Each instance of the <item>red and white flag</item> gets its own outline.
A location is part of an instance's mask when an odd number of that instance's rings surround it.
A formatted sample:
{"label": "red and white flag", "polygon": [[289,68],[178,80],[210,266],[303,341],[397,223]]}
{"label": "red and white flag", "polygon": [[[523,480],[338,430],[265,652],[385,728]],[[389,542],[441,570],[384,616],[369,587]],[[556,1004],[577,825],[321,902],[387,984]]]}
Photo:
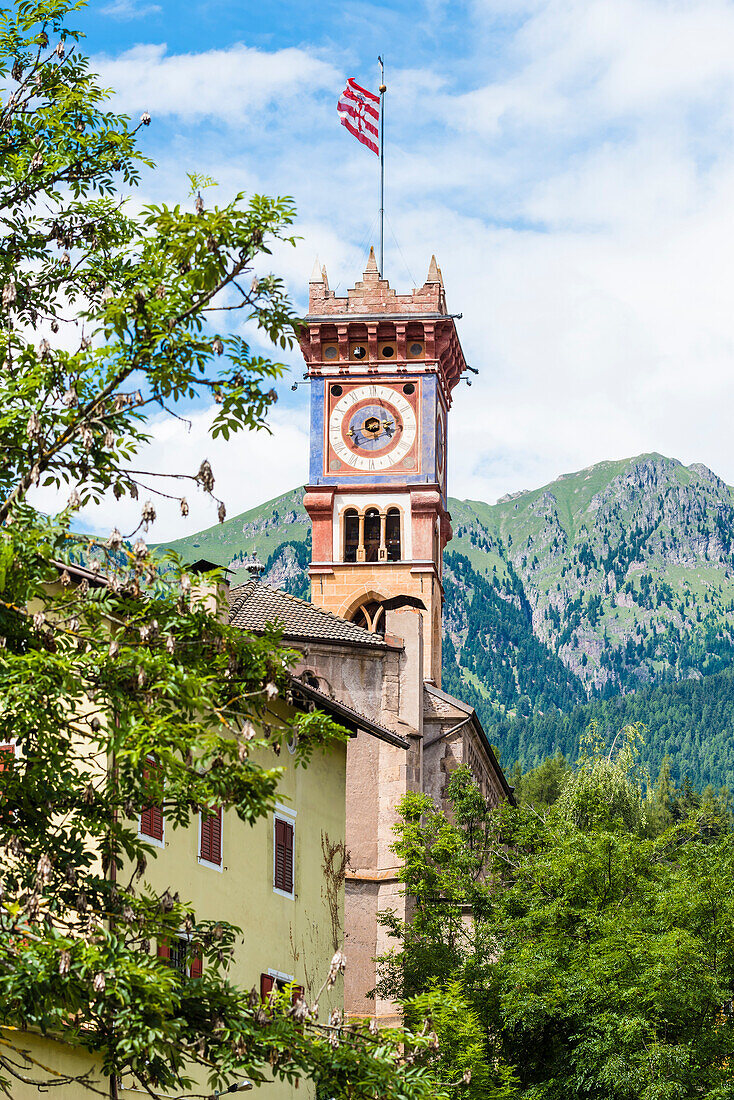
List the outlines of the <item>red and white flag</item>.
{"label": "red and white flag", "polygon": [[349,78],[345,89],[338,100],[337,109],[341,123],[361,142],[378,155],[380,97],[359,86],[353,79]]}

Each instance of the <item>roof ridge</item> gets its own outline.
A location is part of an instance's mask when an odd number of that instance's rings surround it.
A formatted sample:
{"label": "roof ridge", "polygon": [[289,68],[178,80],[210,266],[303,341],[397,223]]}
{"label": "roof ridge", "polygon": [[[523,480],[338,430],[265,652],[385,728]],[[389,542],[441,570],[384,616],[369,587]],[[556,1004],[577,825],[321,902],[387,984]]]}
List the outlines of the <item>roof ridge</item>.
{"label": "roof ridge", "polygon": [[354,645],[383,648],[386,644],[384,637],[320,607],[311,602],[266,582],[254,580],[236,588],[230,607],[230,622],[245,629],[257,632],[270,626],[280,624],[285,637],[296,638],[329,639],[333,641],[346,641]]}
{"label": "roof ridge", "polygon": [[[252,584],[252,592],[246,595],[251,595],[255,593],[258,587],[267,589],[281,597],[294,603],[306,607],[310,613],[315,613],[338,623],[348,623],[351,628],[374,638],[374,633],[361,626],[313,603],[283,589],[277,587],[268,582],[252,580],[245,585]],[[244,592],[242,598],[246,598]]]}
{"label": "roof ridge", "polygon": [[352,627],[367,634],[371,634],[371,632],[350,620],[347,620],[331,611],[320,607],[310,601],[297,596],[284,590],[276,588],[268,583],[267,587],[292,601],[306,606],[311,610],[323,616],[341,623],[347,622]]}

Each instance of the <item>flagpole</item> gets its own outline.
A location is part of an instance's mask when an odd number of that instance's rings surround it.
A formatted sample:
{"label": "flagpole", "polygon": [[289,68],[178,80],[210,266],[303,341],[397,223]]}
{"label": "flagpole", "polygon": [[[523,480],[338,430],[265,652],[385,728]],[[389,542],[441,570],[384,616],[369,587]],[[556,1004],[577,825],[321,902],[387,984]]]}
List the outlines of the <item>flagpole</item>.
{"label": "flagpole", "polygon": [[379,88],[380,98],[380,208],[379,212],[380,230],[380,238],[379,251],[380,259],[379,268],[380,278],[384,278],[384,119],[386,86],[384,82],[384,64],[382,56],[377,56],[380,69],[380,84]]}

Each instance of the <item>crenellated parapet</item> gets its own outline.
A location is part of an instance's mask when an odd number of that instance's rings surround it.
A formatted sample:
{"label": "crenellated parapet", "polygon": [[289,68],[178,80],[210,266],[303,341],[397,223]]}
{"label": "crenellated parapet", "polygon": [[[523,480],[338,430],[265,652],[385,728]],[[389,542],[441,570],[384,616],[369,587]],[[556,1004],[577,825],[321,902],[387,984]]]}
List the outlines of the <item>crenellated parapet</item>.
{"label": "crenellated parapet", "polygon": [[325,267],[315,265],[309,285],[309,312],[301,339],[301,345],[310,378],[357,374],[375,376],[401,374],[431,373],[436,375],[446,404],[450,407],[452,391],[466,367],[453,316],[448,313],[441,271],[433,256],[425,283],[406,294],[399,294],[379,275],[373,249],[362,278],[341,297],[330,291]]}

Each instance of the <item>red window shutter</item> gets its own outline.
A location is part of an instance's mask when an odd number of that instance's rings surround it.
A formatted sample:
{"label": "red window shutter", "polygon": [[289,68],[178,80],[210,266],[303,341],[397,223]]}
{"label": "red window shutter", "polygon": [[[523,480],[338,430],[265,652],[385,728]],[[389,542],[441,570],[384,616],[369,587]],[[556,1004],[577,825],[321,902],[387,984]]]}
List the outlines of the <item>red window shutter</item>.
{"label": "red window shutter", "polygon": [[303,998],[304,994],[304,988],[301,986],[294,986],[292,992],[292,1004],[295,1005],[299,999]]}
{"label": "red window shutter", "polygon": [[[15,749],[13,744],[4,744],[0,746],[0,772],[6,770],[10,770],[14,767],[15,755]],[[0,811],[0,822],[11,823],[14,819],[13,810],[7,811]],[[0,795],[0,802],[4,796]]]}
{"label": "red window shutter", "polygon": [[266,1001],[275,984],[275,979],[271,975],[262,973],[260,977],[260,993],[262,1001]]}
{"label": "red window shutter", "polygon": [[286,875],[285,880],[286,884],[284,888],[286,892],[292,892],[294,883],[294,828],[292,824],[285,823],[286,851]]}
{"label": "red window shutter", "polygon": [[168,959],[170,958],[170,944],[168,939],[165,938],[158,941],[157,954],[159,958]]}
{"label": "red window shutter", "polygon": [[222,852],[222,811],[220,806],[211,814],[201,816],[201,835],[200,858],[216,865],[221,864]]}
{"label": "red window shutter", "polygon": [[190,948],[190,977],[193,979],[202,977],[202,958],[201,949],[197,946]]}
{"label": "red window shutter", "polygon": [[275,862],[274,887],[288,893],[293,893],[293,878],[294,828],[292,824],[276,817],[275,826]]}
{"label": "red window shutter", "polygon": [[[161,805],[149,805],[144,807],[141,813],[140,824],[140,830],[141,834],[155,840],[159,841],[163,841],[163,811]],[[144,768],[144,777],[147,779],[152,773],[156,766],[154,762],[148,761]]]}

